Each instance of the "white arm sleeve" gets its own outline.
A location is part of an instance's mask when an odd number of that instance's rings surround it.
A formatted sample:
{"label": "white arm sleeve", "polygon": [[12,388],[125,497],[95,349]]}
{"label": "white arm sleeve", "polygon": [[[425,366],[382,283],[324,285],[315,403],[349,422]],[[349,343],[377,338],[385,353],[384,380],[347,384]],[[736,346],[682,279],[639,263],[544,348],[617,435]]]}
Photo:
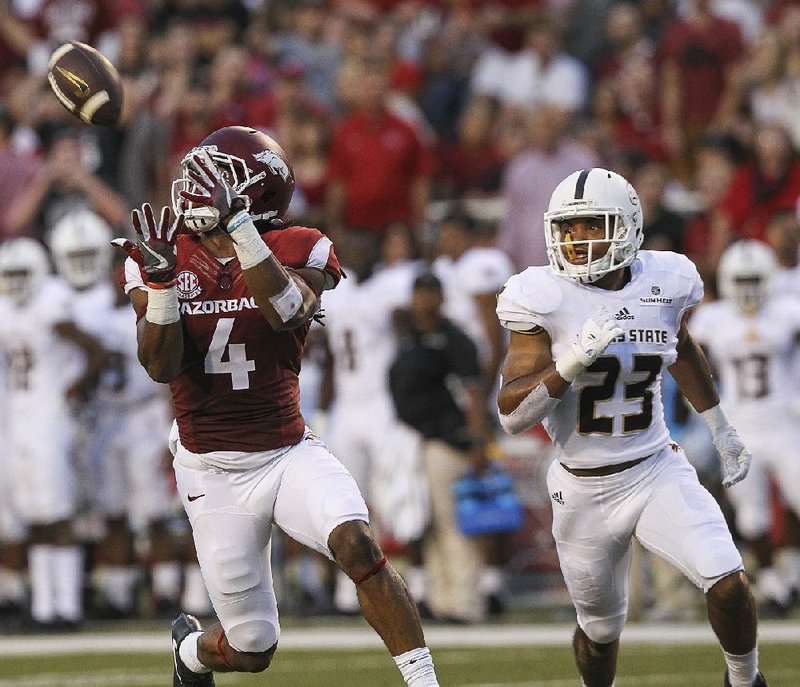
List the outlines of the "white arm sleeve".
{"label": "white arm sleeve", "polygon": [[508,434],[517,434],[540,423],[560,402],[559,398],[551,398],[545,385],[541,383],[524,398],[516,409],[507,415],[499,413],[500,424]]}

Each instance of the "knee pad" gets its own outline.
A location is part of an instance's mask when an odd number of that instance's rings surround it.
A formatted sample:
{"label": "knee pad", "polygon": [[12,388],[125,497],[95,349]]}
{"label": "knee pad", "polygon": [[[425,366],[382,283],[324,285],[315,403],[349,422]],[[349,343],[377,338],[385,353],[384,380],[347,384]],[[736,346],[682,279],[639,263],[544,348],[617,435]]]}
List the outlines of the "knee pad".
{"label": "knee pad", "polygon": [[261,579],[261,569],[264,564],[261,554],[261,543],[258,539],[256,518],[248,514],[222,511],[213,511],[199,514],[193,524],[193,532],[198,554],[209,591],[213,595],[237,595],[259,586]]}
{"label": "knee pad", "polygon": [[260,653],[265,652],[274,646],[279,639],[280,631],[277,625],[264,618],[259,618],[236,623],[226,631],[228,644],[237,651],[247,653]]}
{"label": "knee pad", "polygon": [[583,630],[589,639],[598,644],[607,644],[616,640],[620,637],[624,627],[626,619],[626,614],[619,615],[602,618],[580,619],[580,626]]}

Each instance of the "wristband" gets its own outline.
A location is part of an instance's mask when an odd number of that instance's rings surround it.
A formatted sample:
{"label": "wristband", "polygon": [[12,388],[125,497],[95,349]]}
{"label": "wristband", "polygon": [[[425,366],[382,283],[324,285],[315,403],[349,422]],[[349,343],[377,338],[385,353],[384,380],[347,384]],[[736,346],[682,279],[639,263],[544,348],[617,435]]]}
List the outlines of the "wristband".
{"label": "wristband", "polygon": [[242,270],[251,268],[269,258],[272,253],[271,249],[265,244],[253,222],[251,216],[245,211],[240,211],[230,220],[225,229],[234,241],[234,248],[240,263]]}
{"label": "wristband", "polygon": [[718,404],[709,409],[700,413],[699,414],[706,424],[713,435],[714,435],[721,429],[727,426],[730,424],[719,403]]}
{"label": "wristband", "polygon": [[145,319],[152,324],[161,325],[167,325],[180,321],[179,305],[176,286],[159,289],[147,288],[148,298]]}

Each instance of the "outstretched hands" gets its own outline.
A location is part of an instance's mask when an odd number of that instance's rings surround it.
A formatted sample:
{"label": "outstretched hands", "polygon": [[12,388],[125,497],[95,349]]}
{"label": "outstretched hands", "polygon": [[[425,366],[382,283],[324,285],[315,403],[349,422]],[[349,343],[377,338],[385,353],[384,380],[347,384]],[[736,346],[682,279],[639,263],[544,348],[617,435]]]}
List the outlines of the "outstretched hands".
{"label": "outstretched hands", "polygon": [[235,190],[225,179],[208,153],[202,149],[191,157],[186,166],[187,173],[197,186],[206,193],[201,193],[184,190],[180,190],[180,195],[185,199],[193,203],[211,208],[218,213],[218,221],[223,222],[240,211],[246,209],[247,205],[245,198],[237,195]]}
{"label": "outstretched hands", "polygon": [[137,238],[136,243],[124,238],[114,238],[112,244],[125,250],[132,259],[138,263],[150,286],[163,288],[173,285],[175,281],[175,269],[177,261],[175,245],[177,235],[183,230],[184,217],[181,213],[172,222],[172,213],[169,207],[163,207],[157,223],[152,206],[148,203],[144,203],[141,210],[134,209],[130,215]]}

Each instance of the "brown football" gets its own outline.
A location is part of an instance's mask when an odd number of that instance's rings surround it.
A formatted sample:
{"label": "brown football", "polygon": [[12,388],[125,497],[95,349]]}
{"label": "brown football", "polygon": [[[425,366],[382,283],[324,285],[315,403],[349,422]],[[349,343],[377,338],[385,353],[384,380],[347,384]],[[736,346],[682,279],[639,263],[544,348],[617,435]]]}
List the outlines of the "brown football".
{"label": "brown football", "polygon": [[48,67],[48,80],[53,91],[60,102],[67,110],[87,124],[112,126],[117,123],[122,109],[123,94],[120,76],[116,69],[106,57],[90,46],[77,41],[69,41],[55,50],[51,56]]}

